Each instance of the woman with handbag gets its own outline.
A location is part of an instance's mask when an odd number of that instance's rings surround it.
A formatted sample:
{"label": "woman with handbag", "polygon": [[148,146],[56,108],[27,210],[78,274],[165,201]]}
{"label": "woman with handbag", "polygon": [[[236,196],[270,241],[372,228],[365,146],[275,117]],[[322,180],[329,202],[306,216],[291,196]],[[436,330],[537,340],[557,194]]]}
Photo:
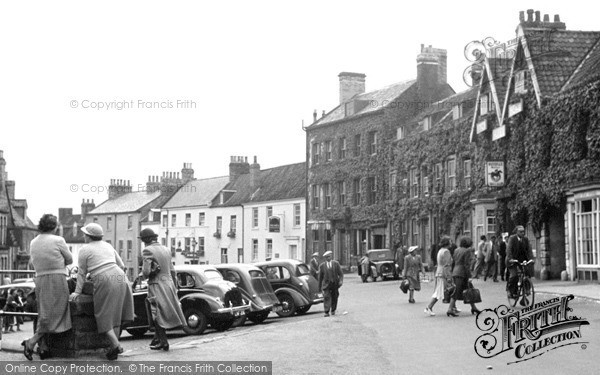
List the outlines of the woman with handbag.
{"label": "woman with handbag", "polygon": [[409,255],[406,256],[404,260],[404,266],[403,275],[409,282],[409,303],[415,303],[414,296],[414,291],[421,291],[420,278],[420,273],[424,273],[424,268],[421,259],[420,255],[417,254],[418,246],[413,246],[409,248]]}
{"label": "woman with handbag", "polygon": [[[449,308],[446,315],[456,317],[459,311],[456,308],[456,300],[463,300],[463,291],[469,287],[469,279],[471,275],[470,271],[471,255],[471,248],[473,244],[472,239],[469,237],[465,236],[460,238],[459,248],[454,251],[454,268],[452,274],[455,286],[455,290],[450,302]],[[474,314],[481,312],[477,308],[474,303],[471,303],[471,313]]]}
{"label": "woman with handbag", "polygon": [[431,310],[437,301],[444,298],[444,291],[452,282],[452,272],[451,268],[452,264],[452,257],[449,250],[451,243],[449,236],[443,236],[440,241],[437,256],[437,266],[435,276],[435,283],[434,292],[431,300],[428,306],[425,308],[424,313],[430,316],[434,316],[436,314]]}

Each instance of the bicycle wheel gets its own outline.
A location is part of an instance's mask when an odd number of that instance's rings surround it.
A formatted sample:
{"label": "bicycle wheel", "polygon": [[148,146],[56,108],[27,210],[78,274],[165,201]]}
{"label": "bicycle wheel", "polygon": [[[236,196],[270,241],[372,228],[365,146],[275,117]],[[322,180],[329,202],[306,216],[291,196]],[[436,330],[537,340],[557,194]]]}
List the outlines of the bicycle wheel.
{"label": "bicycle wheel", "polygon": [[535,300],[535,292],[533,284],[529,278],[524,278],[520,293],[521,300],[520,305],[524,307],[529,307],[533,305]]}
{"label": "bicycle wheel", "polygon": [[[518,301],[519,301],[519,297],[515,298],[513,298],[511,292],[509,291],[507,291],[507,297],[508,303],[510,307],[515,307]],[[520,296],[521,288],[519,288],[518,291],[519,292],[518,296]]]}

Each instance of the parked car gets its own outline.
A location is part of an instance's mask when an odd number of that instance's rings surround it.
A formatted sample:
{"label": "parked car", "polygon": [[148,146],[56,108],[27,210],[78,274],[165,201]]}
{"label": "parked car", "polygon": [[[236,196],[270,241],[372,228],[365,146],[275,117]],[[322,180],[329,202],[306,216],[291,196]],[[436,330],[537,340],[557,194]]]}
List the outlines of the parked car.
{"label": "parked car", "polygon": [[27,283],[34,283],[34,279],[32,278],[16,278],[18,279],[14,279],[12,283],[14,284]]}
{"label": "parked car", "polygon": [[[250,303],[244,303],[241,290],[234,284],[225,280],[216,268],[211,265],[182,265],[175,267],[176,274],[177,292],[187,324],[183,331],[189,334],[202,334],[208,326],[220,331],[224,331],[230,328],[236,319],[246,314],[250,309]],[[134,336],[141,336],[145,334],[150,326],[146,307],[147,285],[143,286],[135,280],[133,293],[134,303],[134,321],[121,327]]]}
{"label": "parked car", "polygon": [[375,282],[377,277],[381,277],[382,281],[388,278],[399,279],[400,277],[401,271],[398,264],[396,263],[394,251],[387,249],[373,249],[367,251],[372,265],[376,268],[376,274],[372,277]]}
{"label": "parked car", "polygon": [[323,294],[319,291],[318,282],[310,273],[308,266],[299,260],[283,259],[279,259],[253,264],[264,271],[279,300],[282,305],[282,310],[276,312],[279,316],[286,317],[291,316],[295,313],[300,315],[306,313],[312,306],[323,302]]}
{"label": "parked car", "polygon": [[245,321],[246,317],[251,321],[255,323],[262,323],[268,316],[271,311],[281,311],[282,307],[271,285],[267,279],[265,273],[259,268],[253,265],[247,264],[222,264],[214,266],[221,272],[225,280],[232,282],[241,290],[244,299],[250,301],[251,305],[250,310],[246,315],[238,319],[234,325],[242,325]]}

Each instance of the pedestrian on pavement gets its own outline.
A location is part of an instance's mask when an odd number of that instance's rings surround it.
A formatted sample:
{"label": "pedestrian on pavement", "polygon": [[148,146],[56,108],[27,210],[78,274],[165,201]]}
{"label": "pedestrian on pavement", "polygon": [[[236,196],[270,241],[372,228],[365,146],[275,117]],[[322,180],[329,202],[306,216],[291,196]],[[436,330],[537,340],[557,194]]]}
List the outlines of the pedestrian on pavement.
{"label": "pedestrian on pavement", "polygon": [[325,257],[326,261],[320,264],[319,269],[318,285],[324,296],[324,316],[328,317],[331,310],[331,315],[335,315],[337,307],[339,295],[339,289],[343,283],[343,273],[340,265],[338,261],[332,259],[333,251],[327,251],[322,255]]}
{"label": "pedestrian on pavement", "polygon": [[319,265],[318,260],[319,253],[318,252],[314,252],[312,255],[312,257],[310,263],[310,273],[313,277],[317,278],[318,276]]}
{"label": "pedestrian on pavement", "polygon": [[[520,263],[533,259],[533,253],[527,237],[525,237],[525,230],[522,225],[518,225],[515,229],[515,234],[509,237],[507,248],[506,264],[508,268],[509,275],[507,285],[507,291],[511,294],[511,298],[517,298],[518,269],[515,261]],[[529,276],[531,273],[529,267],[524,270]]]}
{"label": "pedestrian on pavement", "polygon": [[49,357],[49,349],[47,343],[47,334],[54,333],[60,333],[70,330],[72,326],[69,304],[69,291],[67,281],[68,272],[66,267],[73,263],[73,257],[66,244],[64,238],[54,234],[59,224],[56,216],[49,214],[44,214],[39,221],[38,228],[40,232],[30,243],[31,263],[36,272],[35,281],[36,302],[38,315],[34,336],[22,342],[24,354],[28,360],[32,360],[33,349],[38,343],[40,359],[45,359]]}
{"label": "pedestrian on pavement", "polygon": [[424,313],[434,317],[435,314],[432,310],[437,301],[444,298],[444,291],[452,282],[452,257],[449,248],[451,244],[451,239],[447,236],[443,236],[440,241],[437,257],[437,266],[435,274],[435,283],[434,292],[431,300],[428,306],[425,308]]}
{"label": "pedestrian on pavement", "polygon": [[373,276],[371,273],[371,264],[370,257],[368,253],[366,253],[361,259],[360,261],[361,277],[363,283],[366,283],[369,276]]}
{"label": "pedestrian on pavement", "polygon": [[415,303],[414,296],[414,291],[420,291],[421,287],[420,282],[420,273],[424,273],[424,269],[422,261],[420,255],[417,254],[419,249],[418,246],[413,246],[409,248],[409,253],[404,260],[404,264],[403,277],[409,281],[409,303]]}
{"label": "pedestrian on pavement", "polygon": [[[10,289],[6,300],[3,309],[6,312],[17,312],[20,305],[18,301],[18,294],[16,289]],[[17,316],[4,316],[4,325],[5,333],[14,332],[13,327],[15,324],[17,327],[17,331],[21,331],[20,326]]]}
{"label": "pedestrian on pavement", "polygon": [[473,269],[473,278],[478,279],[481,272],[483,271],[485,263],[485,255],[487,251],[488,243],[486,236],[483,235],[480,237],[480,241],[477,247],[475,267]]}
{"label": "pedestrian on pavement", "polygon": [[158,235],[150,228],[146,228],[141,231],[139,237],[145,246],[142,252],[143,263],[142,270],[143,276],[148,278],[148,294],[147,301],[150,306],[151,318],[154,324],[155,332],[155,336],[150,346],[150,350],[160,350],[169,351],[169,345],[165,330],[187,325],[177,294],[177,291],[175,283],[176,275],[174,268],[171,262],[171,251],[157,242]]}
{"label": "pedestrian on pavement", "polygon": [[[463,300],[463,292],[468,286],[468,282],[471,275],[470,271],[471,255],[471,248],[473,243],[470,237],[464,235],[460,240],[458,249],[454,253],[454,266],[452,274],[455,287],[455,292],[451,298],[449,308],[446,315],[456,317],[460,311],[456,307],[456,300]],[[480,312],[475,305],[476,304],[471,303],[471,313],[475,314]]]}
{"label": "pedestrian on pavement", "polygon": [[86,245],[80,249],[78,259],[78,277],[76,289],[72,296],[74,300],[81,294],[87,273],[90,273],[93,289],[93,296],[94,314],[97,326],[98,332],[106,335],[112,345],[106,354],[106,358],[110,360],[116,360],[122,349],[119,343],[120,328],[123,323],[133,320],[134,315],[132,291],[127,277],[123,271],[124,264],[121,258],[112,245],[102,240],[104,234],[101,226],[96,223],[90,223],[81,229],[85,236]]}
{"label": "pedestrian on pavement", "polygon": [[506,263],[506,255],[508,236],[504,236],[501,240],[499,245],[498,256],[498,272],[500,275],[502,281],[505,281]]}
{"label": "pedestrian on pavement", "polygon": [[492,276],[493,282],[498,282],[497,277],[497,268],[498,248],[498,244],[495,236],[492,236],[490,241],[491,245],[488,249],[485,255],[485,266],[484,281],[486,281],[488,277]]}

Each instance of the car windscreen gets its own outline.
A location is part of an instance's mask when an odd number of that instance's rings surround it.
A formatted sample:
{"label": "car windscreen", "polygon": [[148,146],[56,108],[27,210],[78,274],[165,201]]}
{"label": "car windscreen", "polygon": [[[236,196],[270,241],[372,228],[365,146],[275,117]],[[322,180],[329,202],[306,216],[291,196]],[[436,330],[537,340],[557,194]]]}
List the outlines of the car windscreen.
{"label": "car windscreen", "polygon": [[375,261],[392,260],[394,259],[392,252],[389,250],[382,250],[380,251],[372,251],[368,252],[371,261]]}
{"label": "car windscreen", "polygon": [[307,265],[303,264],[299,264],[297,270],[297,271],[298,276],[302,276],[305,275],[310,274],[310,271]]}
{"label": "car windscreen", "polygon": [[204,271],[204,276],[205,276],[207,280],[218,279],[223,279],[221,273],[216,270],[210,270],[210,269]]}

